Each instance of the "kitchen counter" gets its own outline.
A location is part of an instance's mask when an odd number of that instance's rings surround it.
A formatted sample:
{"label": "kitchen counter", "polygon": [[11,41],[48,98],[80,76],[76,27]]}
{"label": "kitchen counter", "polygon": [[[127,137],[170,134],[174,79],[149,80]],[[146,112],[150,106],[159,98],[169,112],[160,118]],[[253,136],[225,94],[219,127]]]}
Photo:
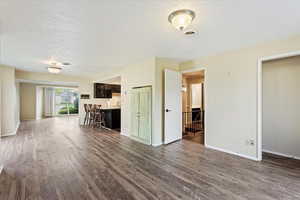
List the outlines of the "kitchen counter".
{"label": "kitchen counter", "polygon": [[107,108],[100,108],[103,110],[108,110],[121,109],[120,107],[111,107]]}
{"label": "kitchen counter", "polygon": [[104,113],[105,128],[106,127],[110,129],[115,129],[119,130],[121,127],[121,108],[116,108],[110,107],[112,108],[106,108],[102,109]]}

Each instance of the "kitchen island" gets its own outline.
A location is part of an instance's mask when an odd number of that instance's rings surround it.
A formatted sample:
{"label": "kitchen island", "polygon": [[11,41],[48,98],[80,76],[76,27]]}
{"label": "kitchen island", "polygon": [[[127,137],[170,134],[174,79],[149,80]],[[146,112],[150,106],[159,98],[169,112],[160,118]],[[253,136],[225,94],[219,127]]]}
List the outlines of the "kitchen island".
{"label": "kitchen island", "polygon": [[120,130],[121,126],[121,108],[111,107],[113,108],[104,108],[101,110],[105,113],[104,114],[105,127],[111,129],[116,130]]}

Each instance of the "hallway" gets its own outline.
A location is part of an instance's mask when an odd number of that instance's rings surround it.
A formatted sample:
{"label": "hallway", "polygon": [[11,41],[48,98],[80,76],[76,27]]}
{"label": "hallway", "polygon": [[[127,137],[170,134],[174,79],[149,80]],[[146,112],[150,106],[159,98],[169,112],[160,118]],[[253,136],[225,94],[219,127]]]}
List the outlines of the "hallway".
{"label": "hallway", "polygon": [[74,117],[44,119],[37,121],[30,121],[22,122],[16,137],[4,137],[0,142],[0,162],[4,164],[5,169],[0,178],[0,199],[70,199],[74,200],[79,199],[162,199],[199,199],[203,200],[210,199],[300,199],[299,189],[300,185],[300,162],[293,160],[286,160],[284,165],[279,159],[268,155],[263,162],[257,162],[205,148],[199,144],[185,140],[165,146],[155,148],[135,142],[124,136],[110,132],[97,130],[78,126],[78,118]]}

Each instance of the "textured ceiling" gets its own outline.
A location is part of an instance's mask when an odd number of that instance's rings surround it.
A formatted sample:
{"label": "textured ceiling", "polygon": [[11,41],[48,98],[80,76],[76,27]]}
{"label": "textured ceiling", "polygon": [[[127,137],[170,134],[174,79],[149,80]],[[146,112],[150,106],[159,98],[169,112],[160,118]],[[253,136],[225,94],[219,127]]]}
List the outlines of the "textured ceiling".
{"label": "textured ceiling", "polygon": [[[281,38],[300,33],[300,14],[299,10],[300,0],[287,0],[283,1],[269,0],[169,0],[30,0],[23,1],[16,0],[0,0],[1,59],[4,64],[13,65],[20,69],[35,71],[47,71],[44,62],[52,58],[62,62],[72,62],[72,66],[65,69],[63,73],[81,75],[87,75],[125,66],[130,63],[137,62],[151,56],[170,57],[185,60],[251,45],[259,42]],[[168,14],[174,10],[188,8],[196,11],[196,18],[193,25],[198,31],[197,35],[190,37],[182,35],[172,27],[167,20]]]}

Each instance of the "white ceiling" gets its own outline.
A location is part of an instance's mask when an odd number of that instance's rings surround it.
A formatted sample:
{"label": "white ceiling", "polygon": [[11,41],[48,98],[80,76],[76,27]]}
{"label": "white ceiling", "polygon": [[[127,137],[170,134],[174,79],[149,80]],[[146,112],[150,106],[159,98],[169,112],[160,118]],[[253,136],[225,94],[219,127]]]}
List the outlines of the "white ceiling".
{"label": "white ceiling", "polygon": [[[124,66],[151,56],[169,57],[181,60],[185,60],[251,45],[259,42],[281,38],[300,33],[300,0],[294,0],[170,0],[28,0],[24,1],[16,0],[0,0],[1,59],[2,63],[15,66],[20,69],[35,71],[47,71],[44,62],[52,58],[62,62],[72,62],[72,66],[65,69],[63,73],[69,74],[84,75],[105,71]],[[184,8],[193,9],[196,13],[196,18],[193,26],[198,30],[198,34],[191,37],[183,35],[174,29],[167,21],[168,14],[174,10]]]}
{"label": "white ceiling", "polygon": [[113,84],[121,84],[121,76],[117,76],[115,77],[109,78],[104,80],[98,81],[102,83]]}

